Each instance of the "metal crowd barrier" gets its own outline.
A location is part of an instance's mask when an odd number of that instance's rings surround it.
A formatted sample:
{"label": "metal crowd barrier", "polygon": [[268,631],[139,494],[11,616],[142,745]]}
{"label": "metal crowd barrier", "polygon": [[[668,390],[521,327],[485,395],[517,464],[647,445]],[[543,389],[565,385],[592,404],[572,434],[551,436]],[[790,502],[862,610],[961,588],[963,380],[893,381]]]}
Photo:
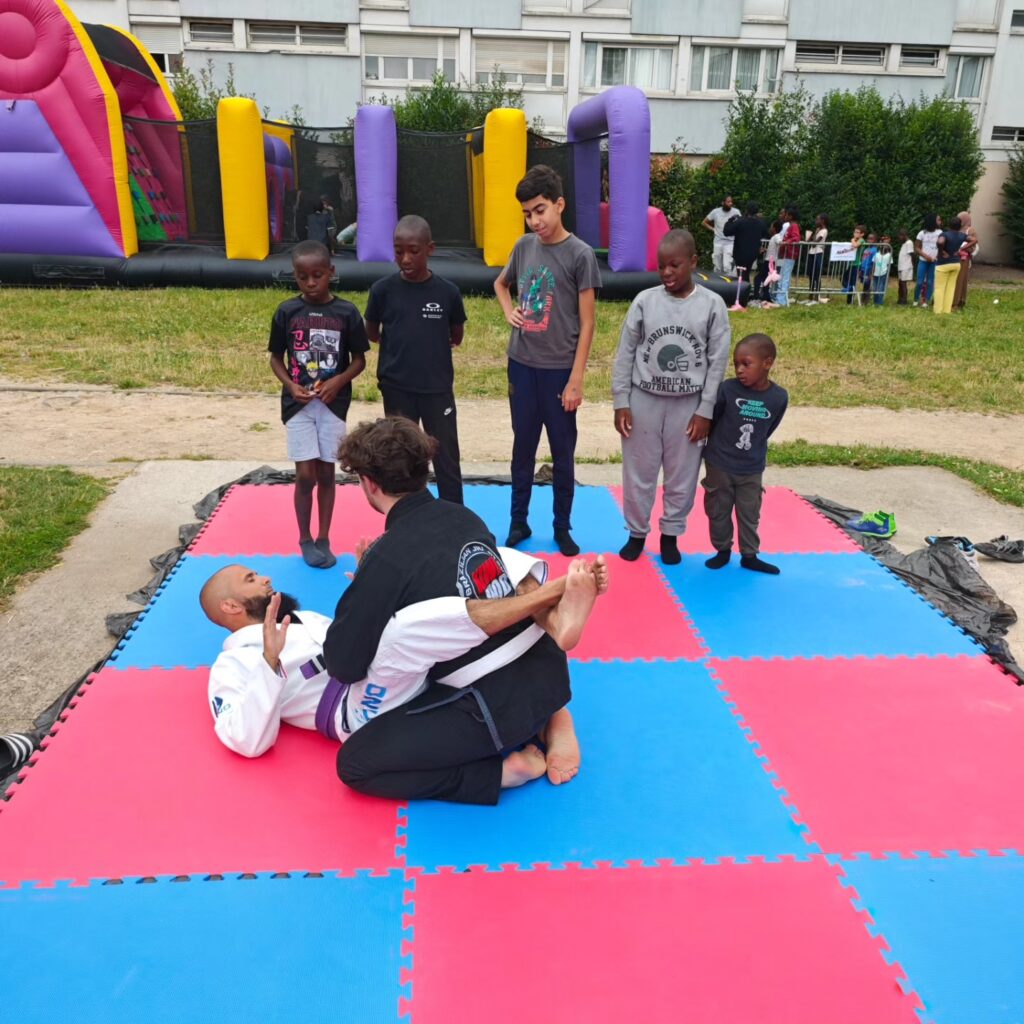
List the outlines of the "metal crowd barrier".
{"label": "metal crowd barrier", "polygon": [[[848,241],[830,241],[822,243],[804,241],[792,244],[797,250],[788,292],[789,303],[811,304],[845,297],[848,303],[884,305],[889,280],[896,272],[894,253],[890,243],[863,243],[857,248]],[[777,301],[779,282],[769,285],[764,282],[768,273],[767,240],[763,243],[758,266],[752,274],[748,268],[746,276],[752,283],[750,301]],[[863,265],[868,249],[874,249],[879,258],[873,258],[869,267]],[[776,273],[781,271],[780,261],[775,259]]]}

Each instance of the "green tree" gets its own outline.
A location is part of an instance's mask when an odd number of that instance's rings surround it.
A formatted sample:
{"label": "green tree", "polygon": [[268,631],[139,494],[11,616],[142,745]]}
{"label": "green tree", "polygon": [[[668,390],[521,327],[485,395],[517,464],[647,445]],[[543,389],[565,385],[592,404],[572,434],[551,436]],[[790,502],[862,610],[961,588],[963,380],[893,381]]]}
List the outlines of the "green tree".
{"label": "green tree", "polygon": [[998,216],[1011,239],[1012,255],[1015,262],[1024,265],[1024,148],[1018,145],[1010,154],[1008,175],[1001,189],[1005,201],[1003,210],[999,212]]}
{"label": "green tree", "polygon": [[209,120],[216,118],[217,105],[222,98],[242,95],[255,98],[246,94],[238,93],[235,82],[233,64],[228,63],[226,79],[223,85],[217,84],[213,59],[209,58],[197,74],[186,66],[175,74],[172,88],[172,92],[179,107],[184,121]]}
{"label": "green tree", "polygon": [[523,109],[522,90],[508,85],[506,76],[496,69],[488,84],[455,83],[447,80],[442,72],[437,72],[428,86],[409,86],[404,97],[392,99],[385,96],[371,97],[370,103],[389,105],[394,110],[397,127],[408,130],[441,133],[459,132],[482,126],[487,114],[493,109],[505,107]]}

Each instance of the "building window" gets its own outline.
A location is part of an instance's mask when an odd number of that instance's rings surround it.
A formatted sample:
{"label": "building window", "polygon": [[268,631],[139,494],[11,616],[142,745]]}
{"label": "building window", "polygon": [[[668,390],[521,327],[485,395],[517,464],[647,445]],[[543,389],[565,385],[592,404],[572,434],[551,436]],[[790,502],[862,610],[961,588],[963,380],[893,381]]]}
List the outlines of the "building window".
{"label": "building window", "polygon": [[1024,9],[1016,9],[1012,11],[1010,26],[1011,30],[1024,30]]}
{"label": "building window", "polygon": [[773,93],[779,89],[779,49],[766,49],[693,46],[691,52],[689,91],[693,93],[706,92],[726,92],[737,90]]}
{"label": "building window", "polygon": [[364,76],[366,80],[398,83],[419,82],[430,82],[440,69],[447,81],[455,82],[456,77],[456,54],[457,40],[453,37],[439,37],[409,34],[392,36],[364,33],[362,37]]}
{"label": "building window", "polygon": [[863,66],[885,66],[887,50],[886,45],[838,44],[811,42],[797,42],[796,53],[796,64]]}
{"label": "building window", "polygon": [[981,92],[985,58],[980,56],[962,55],[949,55],[944,91],[948,97],[966,100],[979,99]]}
{"label": "building window", "polygon": [[536,11],[546,12],[555,10],[568,12],[570,9],[570,0],[523,0],[523,13],[530,13]]}
{"label": "building window", "polygon": [[322,25],[301,23],[249,21],[247,25],[249,45],[254,47],[275,46],[318,48],[344,48],[347,43],[347,27],[343,25]]}
{"label": "building window", "polygon": [[630,11],[631,0],[583,0],[583,12],[597,14],[624,14],[628,15]]}
{"label": "building window", "polygon": [[940,51],[938,47],[926,47],[902,46],[900,53],[900,67],[909,68],[937,68],[939,63]]}
{"label": "building window", "polygon": [[623,46],[602,42],[585,42],[584,48],[583,84],[585,88],[592,88],[628,84],[647,90],[667,92],[672,91],[673,85],[672,73],[674,48],[666,48],[635,46]]}
{"label": "building window", "polygon": [[475,38],[474,45],[475,78],[478,83],[489,84],[494,76],[496,69],[505,76],[507,82],[518,85],[535,85],[558,89],[564,89],[568,43],[561,41],[521,38]]}
{"label": "building window", "polygon": [[1024,127],[999,126],[995,126],[992,130],[991,138],[993,142],[998,142],[1019,143],[1024,142]]}
{"label": "building window", "polygon": [[193,20],[188,22],[188,37],[191,42],[231,44],[233,40],[233,24],[231,20],[219,21],[197,21]]}

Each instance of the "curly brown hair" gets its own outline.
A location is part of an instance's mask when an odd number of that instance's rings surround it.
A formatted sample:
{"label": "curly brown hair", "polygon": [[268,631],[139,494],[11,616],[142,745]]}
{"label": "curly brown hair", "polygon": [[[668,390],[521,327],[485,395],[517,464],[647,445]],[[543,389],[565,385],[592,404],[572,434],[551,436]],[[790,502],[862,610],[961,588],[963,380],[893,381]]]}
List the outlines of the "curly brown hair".
{"label": "curly brown hair", "polygon": [[390,416],[360,424],[342,440],[338,453],[338,460],[343,470],[373,480],[384,493],[391,496],[407,494],[423,490],[427,484],[431,459],[437,450],[437,442],[426,434],[412,421],[400,416]]}

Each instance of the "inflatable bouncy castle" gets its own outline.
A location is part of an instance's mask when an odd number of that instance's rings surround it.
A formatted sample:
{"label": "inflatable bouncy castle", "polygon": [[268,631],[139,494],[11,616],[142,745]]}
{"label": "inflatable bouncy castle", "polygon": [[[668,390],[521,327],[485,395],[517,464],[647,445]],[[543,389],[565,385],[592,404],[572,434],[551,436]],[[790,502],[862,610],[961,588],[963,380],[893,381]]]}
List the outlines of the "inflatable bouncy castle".
{"label": "inflatable bouncy castle", "polygon": [[[429,133],[398,129],[390,106],[361,105],[351,126],[316,128],[264,120],[252,98],[221,99],[214,120],[184,122],[163,75],[141,42],[119,28],[81,23],[63,0],[0,0],[0,282],[236,286],[291,283],[290,246],[307,237],[316,218],[355,229],[356,248],[337,251],[334,261],[343,286],[360,290],[392,270],[392,233],[399,216],[416,212],[431,224],[443,273],[468,293],[491,294],[494,277],[525,228],[514,188],[529,166],[545,162],[560,172],[565,188],[564,223],[598,251],[606,297],[629,297],[656,283],[656,245],[669,225],[649,203],[650,115],[645,94],[633,87],[615,87],[589,99],[570,112],[566,143],[531,132],[521,109],[493,109],[482,126],[463,132]],[[700,282],[732,299],[735,281],[702,274]]]}

